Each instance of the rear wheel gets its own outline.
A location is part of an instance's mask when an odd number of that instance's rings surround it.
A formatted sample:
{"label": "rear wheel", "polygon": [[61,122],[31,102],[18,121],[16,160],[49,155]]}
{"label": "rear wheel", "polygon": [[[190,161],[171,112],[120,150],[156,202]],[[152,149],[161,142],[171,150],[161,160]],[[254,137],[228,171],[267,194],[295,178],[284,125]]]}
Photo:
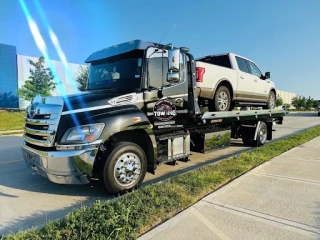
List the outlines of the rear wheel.
{"label": "rear wheel", "polygon": [[225,86],[219,86],[214,97],[213,105],[214,111],[228,111],[230,110],[231,102],[231,97],[230,90]]}
{"label": "rear wheel", "polygon": [[257,138],[256,142],[255,142],[257,146],[261,146],[265,144],[267,140],[267,135],[268,131],[267,130],[267,126],[265,122],[260,122],[259,129],[258,127],[257,134]]}
{"label": "rear wheel", "polygon": [[129,142],[121,142],[115,144],[110,153],[105,163],[103,171],[103,178],[104,184],[108,191],[113,194],[122,193],[129,190],[139,187],[143,180],[145,176],[147,169],[147,161],[146,156],[143,150],[136,144]]}
{"label": "rear wheel", "polygon": [[267,135],[268,131],[267,130],[267,126],[265,122],[260,122],[260,124],[257,130],[257,136],[255,141],[254,138],[254,134],[252,137],[252,134],[243,134],[242,137],[243,144],[247,146],[261,146],[265,144],[267,140]]}

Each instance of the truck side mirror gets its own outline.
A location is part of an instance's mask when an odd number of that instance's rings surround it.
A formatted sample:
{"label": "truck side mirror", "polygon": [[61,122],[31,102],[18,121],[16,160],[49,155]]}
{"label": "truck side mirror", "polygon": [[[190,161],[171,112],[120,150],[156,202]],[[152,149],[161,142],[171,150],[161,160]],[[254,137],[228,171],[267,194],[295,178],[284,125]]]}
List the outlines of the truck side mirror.
{"label": "truck side mirror", "polygon": [[270,77],[270,72],[266,72],[265,75],[265,79],[269,79]]}
{"label": "truck side mirror", "polygon": [[180,70],[180,49],[169,49],[168,52],[169,68],[169,72],[179,72]]}

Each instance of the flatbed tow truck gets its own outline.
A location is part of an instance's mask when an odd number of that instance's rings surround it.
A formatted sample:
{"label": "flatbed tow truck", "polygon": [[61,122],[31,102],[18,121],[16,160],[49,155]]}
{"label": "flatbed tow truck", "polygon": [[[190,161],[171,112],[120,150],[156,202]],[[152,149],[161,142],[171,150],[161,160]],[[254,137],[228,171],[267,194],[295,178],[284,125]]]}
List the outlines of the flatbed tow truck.
{"label": "flatbed tow truck", "polygon": [[29,168],[53,182],[61,184],[86,184],[96,178],[100,179],[110,193],[121,193],[139,187],[145,177],[147,171],[154,174],[158,165],[164,163],[174,163],[178,161],[188,161],[191,151],[205,153],[230,146],[230,139],[241,138],[245,145],[260,146],[272,139],[272,128],[274,124],[282,124],[286,111],[273,109],[248,111],[205,112],[197,93],[196,81],[197,75],[195,60],[187,48],[135,40],[95,52],[88,57],[86,62],[90,64],[86,91],[76,95],[46,97],[36,96],[27,110],[25,121],[25,128],[22,143],[22,152],[26,163]]}

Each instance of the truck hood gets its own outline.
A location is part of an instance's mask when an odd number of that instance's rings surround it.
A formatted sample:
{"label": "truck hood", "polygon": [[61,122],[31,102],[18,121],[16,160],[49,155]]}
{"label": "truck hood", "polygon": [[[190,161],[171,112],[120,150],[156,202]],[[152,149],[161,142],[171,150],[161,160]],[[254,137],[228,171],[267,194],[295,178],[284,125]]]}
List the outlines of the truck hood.
{"label": "truck hood", "polygon": [[132,91],[121,90],[115,89],[117,90],[97,90],[81,92],[82,93],[66,96],[64,100],[63,112],[75,110],[79,109],[90,108],[100,106],[100,107],[104,106],[115,105],[134,104],[137,102],[139,93],[132,93]]}

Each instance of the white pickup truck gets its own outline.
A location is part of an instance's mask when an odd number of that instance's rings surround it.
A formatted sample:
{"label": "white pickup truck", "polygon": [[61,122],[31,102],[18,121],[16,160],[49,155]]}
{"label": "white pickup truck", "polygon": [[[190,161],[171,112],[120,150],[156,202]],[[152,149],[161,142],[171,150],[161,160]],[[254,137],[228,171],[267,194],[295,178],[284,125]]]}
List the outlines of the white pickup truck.
{"label": "white pickup truck", "polygon": [[225,54],[213,55],[196,59],[196,68],[197,90],[200,104],[208,107],[210,111],[230,111],[236,106],[249,106],[262,107],[265,109],[274,109],[276,105],[276,93],[275,84],[269,80],[270,76],[270,72],[262,73],[262,72],[253,61],[233,53],[229,53]]}

